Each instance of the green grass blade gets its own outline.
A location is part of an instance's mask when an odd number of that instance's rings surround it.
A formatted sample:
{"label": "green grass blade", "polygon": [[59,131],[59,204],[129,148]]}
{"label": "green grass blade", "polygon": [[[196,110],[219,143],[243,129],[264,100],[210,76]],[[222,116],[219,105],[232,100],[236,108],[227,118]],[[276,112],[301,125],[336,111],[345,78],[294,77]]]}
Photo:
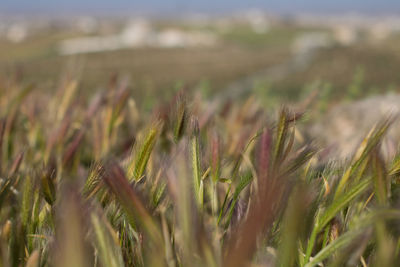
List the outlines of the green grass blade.
{"label": "green grass blade", "polygon": [[239,199],[240,193],[250,184],[253,179],[253,177],[250,172],[242,176],[236,188],[232,198],[232,202],[229,208],[227,220],[225,224],[225,229],[227,229],[231,221],[234,209]]}
{"label": "green grass blade", "polygon": [[115,238],[113,240],[112,233],[110,233],[110,228],[105,226],[98,216],[93,213],[91,216],[91,221],[93,226],[95,238],[95,244],[98,251],[99,259],[100,257],[100,262],[102,266],[117,267],[124,266],[124,264],[121,251],[119,246],[115,239],[116,239],[116,234],[114,233]]}
{"label": "green grass blade", "polygon": [[136,181],[138,181],[142,178],[144,173],[151,154],[156,143],[158,134],[159,132],[159,127],[161,126],[154,126],[156,127],[152,127],[146,135],[144,141],[138,149],[136,155],[135,159],[131,164],[128,169],[129,177],[130,177]]}
{"label": "green grass blade", "polygon": [[191,140],[191,156],[192,164],[193,182],[194,190],[197,202],[199,208],[203,208],[203,198],[204,194],[202,182],[201,177],[200,153],[199,134],[199,128],[198,121],[194,119],[193,124],[193,132]]}
{"label": "green grass blade", "polygon": [[339,197],[332,202],[321,215],[317,221],[317,225],[316,226],[318,230],[322,230],[329,222],[333,218],[354,199],[364,193],[369,187],[371,182],[371,178],[366,178],[353,186]]}
{"label": "green grass blade", "polygon": [[332,255],[333,253],[338,251],[338,250],[342,249],[352,243],[356,237],[360,235],[362,232],[362,230],[351,230],[342,235],[338,238],[329,244],[320,251],[313,257],[311,261],[306,264],[305,267],[311,267],[315,266]]}

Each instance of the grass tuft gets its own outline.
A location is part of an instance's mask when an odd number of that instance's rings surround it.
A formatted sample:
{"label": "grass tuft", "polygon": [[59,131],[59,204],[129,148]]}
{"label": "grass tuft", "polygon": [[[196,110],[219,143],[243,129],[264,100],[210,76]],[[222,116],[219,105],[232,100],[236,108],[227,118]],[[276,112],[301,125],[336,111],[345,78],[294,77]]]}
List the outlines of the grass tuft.
{"label": "grass tuft", "polygon": [[398,208],[400,196],[400,157],[386,158],[382,156],[381,143],[390,127],[394,126],[394,118],[385,118],[376,125],[358,147],[353,157],[345,161],[331,159],[327,165],[325,156],[301,134],[301,114],[282,107],[277,119],[259,105],[254,97],[242,104],[214,102],[210,109],[210,103],[199,98],[192,102],[180,95],[156,108],[152,114],[137,107],[126,82],[115,78],[106,91],[97,93],[91,100],[79,95],[80,82],[73,80],[64,82],[55,96],[49,97],[29,86],[13,86],[13,90],[2,90],[0,97],[0,115],[0,266],[20,266],[228,266],[307,266],[394,266],[400,259],[400,214]]}

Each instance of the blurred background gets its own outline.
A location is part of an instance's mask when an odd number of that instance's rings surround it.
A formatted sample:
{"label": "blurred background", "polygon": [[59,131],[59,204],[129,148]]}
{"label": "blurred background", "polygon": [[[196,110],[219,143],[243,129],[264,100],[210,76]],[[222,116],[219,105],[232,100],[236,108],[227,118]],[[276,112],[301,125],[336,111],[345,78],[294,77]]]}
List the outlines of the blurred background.
{"label": "blurred background", "polygon": [[399,91],[400,80],[400,2],[393,0],[319,1],[313,0],[227,1],[150,0],[146,1],[64,0],[55,1],[3,0],[0,4],[0,82],[15,80],[25,83],[39,83],[42,90],[53,90],[66,75],[79,79],[82,93],[91,92],[107,85],[116,75],[128,78],[139,105],[146,109],[182,88],[201,93],[204,97],[242,98],[246,95],[255,95],[263,103],[273,105],[302,101],[308,97],[313,90],[318,90],[322,103],[320,109],[324,110],[343,100],[353,100],[367,96]]}

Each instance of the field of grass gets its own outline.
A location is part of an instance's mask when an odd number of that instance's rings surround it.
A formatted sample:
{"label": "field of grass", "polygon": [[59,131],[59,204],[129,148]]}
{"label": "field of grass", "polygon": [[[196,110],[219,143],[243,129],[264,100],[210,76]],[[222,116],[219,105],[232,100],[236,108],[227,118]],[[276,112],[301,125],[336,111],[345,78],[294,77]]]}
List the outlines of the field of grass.
{"label": "field of grass", "polygon": [[[366,43],[320,49],[304,67],[277,77],[259,74],[293,60],[292,43],[299,34],[315,30],[285,25],[273,28],[267,34],[257,34],[247,26],[240,25],[228,31],[208,30],[218,32],[221,42],[212,47],[162,49],[158,48],[128,49],[75,56],[59,56],[56,49],[59,41],[77,35],[74,31],[49,30],[17,44],[0,41],[0,67],[0,267],[79,266],[216,266],[232,267],[283,266],[368,266],[391,267],[400,261],[400,151],[392,158],[382,156],[381,143],[389,129],[396,126],[395,118],[385,117],[361,140],[355,153],[347,159],[327,158],[326,148],[317,146],[304,130],[332,106],[343,100],[349,102],[370,95],[391,91],[398,92],[400,81],[396,71],[400,65],[399,38],[395,36],[382,43]],[[228,89],[256,73],[257,79],[249,82],[251,89],[236,94]],[[397,151],[399,146],[393,142],[390,150]],[[173,26],[186,26],[169,22]]]}
{"label": "field of grass", "polygon": [[386,159],[380,155],[380,142],[392,123],[391,117],[383,120],[367,135],[352,158],[346,161],[321,161],[320,148],[310,145],[302,136],[298,126],[302,124],[303,110],[292,111],[284,107],[275,116],[253,98],[243,102],[210,102],[183,90],[153,108],[153,112],[143,112],[138,106],[125,80],[117,79],[105,85],[105,89],[86,96],[78,80],[70,78],[63,81],[54,94],[10,80],[0,84],[0,266],[11,266],[245,266],[395,266],[400,259],[400,230],[399,192],[400,157]]}
{"label": "field of grass", "polygon": [[260,69],[264,69],[289,59],[291,55],[290,44],[295,32],[291,29],[276,30],[283,37],[276,39],[274,32],[265,36],[252,32],[247,28],[235,30],[224,34],[219,34],[221,41],[218,45],[212,47],[178,48],[169,49],[149,48],[129,49],[73,56],[59,56],[57,50],[57,46],[60,40],[70,38],[78,34],[70,31],[52,32],[45,32],[32,37],[21,43],[16,44],[0,40],[0,48],[8,53],[0,53],[0,78],[7,78],[18,71],[26,82],[38,82],[47,83],[49,88],[58,82],[59,74],[68,71],[80,69],[81,83],[88,91],[93,91],[107,83],[112,76],[117,73],[129,76],[132,81],[132,85],[139,91],[149,91],[152,96],[164,91],[175,87],[178,82],[190,86],[195,86],[203,82],[209,83],[216,89],[225,87],[231,82],[251,74]]}
{"label": "field of grass", "polygon": [[[43,90],[52,91],[65,76],[78,77],[84,92],[93,92],[108,85],[116,74],[126,77],[130,80],[130,85],[134,90],[132,94],[138,100],[138,105],[149,108],[153,105],[172,95],[175,90],[183,87],[201,89],[204,94],[212,96],[236,82],[249,77],[255,73],[273,68],[291,61],[294,57],[292,46],[297,37],[304,33],[325,31],[322,29],[304,28],[289,24],[275,25],[266,34],[255,33],[249,26],[239,24],[232,29],[223,31],[208,25],[205,30],[215,32],[221,41],[215,46],[205,47],[162,49],[158,48],[150,48],[128,49],[71,56],[60,56],[57,51],[57,46],[61,40],[80,35],[72,30],[51,30],[40,32],[17,44],[0,39],[0,49],[7,52],[0,53],[0,80],[5,81],[12,77],[24,84],[37,84]],[[386,41],[375,43],[365,41],[348,46],[334,46],[319,50],[305,66],[295,72],[290,72],[278,79],[272,79],[267,75],[260,81],[254,84],[253,93],[269,102],[295,102],[309,93],[309,88],[317,85],[324,89],[326,97],[333,103],[351,95],[353,98],[390,91],[398,92],[400,81],[396,71],[400,65],[399,36],[393,36]],[[186,29],[182,22],[169,22],[155,26],[159,28],[172,27]],[[192,30],[193,26],[185,26]],[[198,27],[193,30],[204,29]]]}
{"label": "field of grass", "polygon": [[399,44],[397,40],[393,40],[384,45],[375,45],[361,44],[348,47],[338,47],[322,50],[312,61],[308,67],[298,72],[291,75],[289,79],[280,80],[272,85],[276,90],[281,90],[285,91],[294,98],[299,97],[299,85],[317,81],[322,83],[329,84],[332,90],[332,99],[339,99],[346,96],[350,85],[358,81],[362,91],[358,92],[359,97],[370,94],[383,93],[389,91],[399,92],[400,79],[397,74],[397,70],[400,65],[400,53],[399,46],[392,47],[395,44]]}

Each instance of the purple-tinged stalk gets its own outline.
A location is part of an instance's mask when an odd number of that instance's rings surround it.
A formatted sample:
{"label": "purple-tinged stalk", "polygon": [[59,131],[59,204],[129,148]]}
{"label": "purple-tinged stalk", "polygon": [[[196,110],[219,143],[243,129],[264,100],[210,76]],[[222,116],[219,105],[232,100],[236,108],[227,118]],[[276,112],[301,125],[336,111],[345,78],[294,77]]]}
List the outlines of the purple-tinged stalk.
{"label": "purple-tinged stalk", "polygon": [[88,226],[87,216],[89,211],[83,204],[81,198],[75,185],[66,183],[60,195],[61,197],[60,202],[56,206],[56,226],[55,243],[53,247],[53,265],[64,267],[71,266],[81,267],[90,266],[93,264],[93,255],[90,250],[90,246],[88,241],[85,237],[88,230]]}
{"label": "purple-tinged stalk", "polygon": [[67,114],[63,119],[57,129],[55,129],[53,133],[51,133],[45,150],[44,159],[45,163],[47,163],[51,155],[53,149],[56,144],[61,144],[64,140],[65,136],[66,136],[71,124],[71,118],[69,114],[67,112]]}
{"label": "purple-tinged stalk", "polygon": [[270,133],[267,129],[262,135],[260,145],[260,150],[258,156],[257,181],[256,179],[257,190],[250,203],[247,215],[239,225],[233,232],[229,239],[225,250],[223,266],[236,267],[248,265],[257,247],[257,239],[269,230],[275,218],[278,205],[280,202],[284,188],[283,180],[273,175],[270,169],[271,138]]}
{"label": "purple-tinged stalk", "polygon": [[[159,225],[153,218],[149,211],[146,208],[142,201],[129,183],[121,167],[115,162],[109,162],[105,167],[104,180],[128,215],[131,225],[135,229],[137,224],[143,230],[145,235],[143,238],[144,242],[150,246],[147,249],[154,253],[159,253],[164,250],[163,240]],[[160,257],[160,262],[163,262],[163,257]]]}
{"label": "purple-tinged stalk", "polygon": [[10,177],[17,173],[19,169],[21,164],[24,157],[24,151],[21,151],[16,157],[12,163],[9,172],[8,177]]}
{"label": "purple-tinged stalk", "polygon": [[211,174],[212,178],[211,189],[211,203],[212,211],[215,216],[218,212],[218,182],[220,178],[221,172],[221,149],[220,138],[219,136],[215,131],[212,136],[211,145]]}
{"label": "purple-tinged stalk", "polygon": [[72,167],[73,163],[73,161],[79,149],[79,147],[81,144],[85,133],[83,129],[80,129],[75,135],[72,141],[67,147],[63,155],[63,157],[62,161],[63,167]]}

